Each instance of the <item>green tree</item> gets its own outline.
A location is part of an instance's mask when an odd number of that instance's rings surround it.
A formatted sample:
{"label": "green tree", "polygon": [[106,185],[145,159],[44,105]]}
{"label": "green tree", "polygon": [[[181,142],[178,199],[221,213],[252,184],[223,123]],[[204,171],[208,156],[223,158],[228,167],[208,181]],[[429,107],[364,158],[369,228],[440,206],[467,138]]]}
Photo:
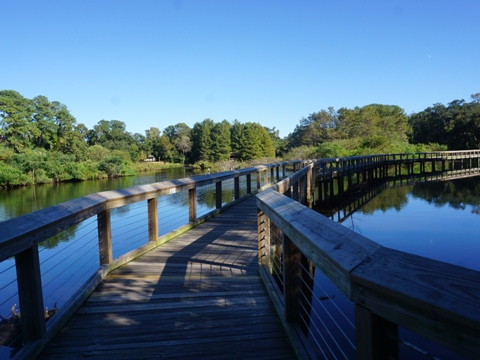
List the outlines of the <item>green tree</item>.
{"label": "green tree", "polygon": [[89,133],[87,137],[89,145],[93,145],[96,144],[101,145],[108,149],[113,150],[119,150],[127,148],[134,142],[131,134],[126,131],[126,126],[124,122],[117,120],[100,120],[93,128]]}
{"label": "green tree", "polygon": [[155,127],[150,127],[149,129],[144,132],[146,133],[145,140],[146,147],[148,154],[152,154],[155,158],[159,159],[160,158],[161,148],[161,140],[160,142],[161,135],[161,131],[159,128]]}
{"label": "green tree", "polygon": [[187,135],[182,135],[181,137],[177,138],[175,144],[178,150],[182,155],[182,164],[186,163],[185,162],[186,154],[190,151],[192,147],[192,143],[190,139]]}
{"label": "green tree", "polygon": [[201,122],[195,123],[192,132],[192,142],[193,140],[192,148],[191,161],[194,163],[198,161],[212,161],[212,151],[213,143],[211,135],[213,129],[215,125],[214,121],[210,119],[206,119]]}
{"label": "green tree", "polygon": [[2,90],[0,93],[0,140],[5,143],[7,147],[12,148],[15,152],[20,153],[33,148],[34,144],[34,139],[41,135],[40,131],[31,120],[33,111],[31,101],[25,98],[17,92],[12,90]]}
{"label": "green tree", "polygon": [[480,104],[474,97],[472,94],[473,102],[467,103],[463,100],[455,100],[451,102],[446,106],[440,104],[436,104],[418,113],[412,114],[409,119],[412,130],[410,141],[416,144],[422,143],[427,144],[434,143],[447,146],[449,150],[468,149],[476,149],[480,147]]}
{"label": "green tree", "polygon": [[[183,154],[182,156],[174,144],[176,144],[184,135],[190,139],[192,138],[192,130],[187,124],[183,123],[178,123],[175,125],[171,125],[164,129],[164,135],[166,135],[172,145],[171,149],[169,151],[172,159],[176,159],[184,162]],[[167,145],[165,140],[163,140],[163,144]]]}
{"label": "green tree", "polygon": [[84,135],[80,132],[83,130],[83,126],[77,125],[76,119],[72,116],[66,106],[58,102],[54,101],[53,103],[54,115],[54,120],[56,127],[56,142],[54,150],[67,154],[75,155],[77,158],[81,158],[81,154],[85,151],[86,145],[84,139]]}
{"label": "green tree", "polygon": [[245,125],[235,119],[232,126],[231,127],[230,135],[231,141],[231,147],[235,157],[241,159],[241,155],[244,147],[245,147]]}
{"label": "green tree", "polygon": [[141,161],[147,158],[147,156],[151,154],[151,150],[148,147],[147,143],[146,136],[143,135],[139,133],[135,133],[132,135],[133,143],[137,148],[138,149],[136,157],[132,157],[133,160],[137,161]]}
{"label": "green tree", "polygon": [[281,138],[279,134],[279,130],[275,127],[271,128],[265,127],[271,139],[274,148],[275,154],[275,156],[281,157],[286,151],[286,140]]}
{"label": "green tree", "polygon": [[258,158],[263,157],[272,157],[275,155],[272,141],[267,131],[264,127],[257,123],[250,122],[245,124],[244,134],[245,136],[244,146],[241,150],[241,160],[249,160]]}
{"label": "green tree", "polygon": [[159,143],[157,148],[158,154],[159,159],[164,160],[162,161],[174,162],[175,151],[174,147],[169,138],[168,135],[164,134],[159,138]]}
{"label": "green tree", "polygon": [[110,156],[110,150],[107,149],[100,145],[95,145],[88,147],[86,151],[86,155],[87,159],[97,162],[99,162],[105,159]]}
{"label": "green tree", "polygon": [[212,144],[211,161],[225,161],[230,159],[231,149],[230,129],[231,127],[230,123],[226,119],[221,122],[215,124],[211,132]]}
{"label": "green tree", "polygon": [[32,104],[34,108],[33,116],[33,120],[37,127],[40,135],[34,138],[34,146],[38,148],[43,148],[47,150],[52,150],[56,148],[58,142],[57,133],[57,126],[54,121],[54,111],[53,104],[49,101],[47,97],[39,95],[32,100]]}

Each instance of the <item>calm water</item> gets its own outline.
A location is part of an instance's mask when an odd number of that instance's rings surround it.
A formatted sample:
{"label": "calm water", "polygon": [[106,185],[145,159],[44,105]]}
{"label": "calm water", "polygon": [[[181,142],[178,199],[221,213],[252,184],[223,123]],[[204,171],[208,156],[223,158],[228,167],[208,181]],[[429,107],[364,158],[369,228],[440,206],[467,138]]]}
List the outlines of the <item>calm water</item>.
{"label": "calm water", "polygon": [[0,222],[12,218],[53,205],[93,193],[108,190],[120,189],[133,186],[158,182],[202,174],[202,172],[190,170],[183,168],[175,168],[162,170],[155,173],[143,174],[133,177],[129,177],[114,179],[106,179],[77,182],[69,182],[57,184],[49,184],[6,190],[0,190]]}
{"label": "calm water", "polygon": [[[442,182],[399,186],[385,189],[350,216],[341,221],[342,225],[386,247],[446,262],[480,271],[480,177],[476,177]],[[339,358],[354,358],[355,329],[352,325],[354,321],[354,306],[323,274],[316,272],[315,277],[315,286],[313,292],[317,299],[328,298],[329,300],[314,303],[314,308],[322,320],[313,319],[309,330],[316,329],[321,336],[328,339],[333,328],[336,331],[338,323],[345,336],[336,334],[339,344],[338,348],[332,347],[332,352]],[[463,358],[402,328],[399,328],[399,338],[416,346],[421,352],[405,345],[399,345],[400,358],[422,360],[427,358],[450,359],[461,359]],[[336,213],[321,211],[333,219],[342,219],[342,211]],[[328,351],[326,357],[330,358]]]}
{"label": "calm water", "polygon": [[386,189],[341,224],[384,246],[391,248],[473,269],[480,271],[480,177],[475,177],[444,182],[418,184]]}
{"label": "calm water", "polygon": [[[39,247],[39,253],[45,306],[52,308],[56,303],[60,308],[94,272],[99,267],[99,263],[96,216],[41,243]],[[0,190],[0,221],[2,221],[69,200],[100,191],[118,189],[139,185],[186,177],[201,174],[182,168],[162,170],[156,173],[127,178],[44,185],[8,190]],[[112,209],[112,233],[114,257],[121,255],[145,243],[148,238],[147,211],[146,200],[116,209]],[[159,198],[160,229],[158,234],[164,234],[188,222],[187,195],[185,191]],[[18,303],[15,268],[13,258],[0,263],[0,316],[9,317],[12,305]],[[208,212],[215,202],[213,189],[203,188],[198,194],[198,214]]]}
{"label": "calm water", "polygon": [[[342,222],[343,225],[387,247],[396,249],[474,269],[480,270],[480,242],[478,238],[480,214],[480,177],[435,183],[418,184],[385,189],[377,196]],[[98,268],[98,255],[96,219],[90,219],[42,244],[40,253],[45,306],[52,307],[55,302],[60,308],[84,281]],[[0,222],[8,219],[65,201],[100,191],[116,189],[185,177],[198,174],[181,168],[161,171],[157,173],[128,178],[47,185],[0,191]],[[133,249],[145,242],[147,235],[146,201],[112,210],[112,233],[114,241],[114,257]],[[165,233],[186,222],[188,217],[187,194],[183,192],[159,198],[160,235]],[[12,304],[18,304],[13,259],[0,263],[0,315],[8,317]],[[207,188],[198,192],[198,213],[206,212],[215,206],[214,188]],[[325,283],[324,288],[314,290],[321,296],[334,296],[338,290]],[[232,197],[233,180],[231,185],[224,184],[226,202]],[[348,317],[353,316],[353,309],[346,309]],[[343,302],[339,293],[334,302]]]}

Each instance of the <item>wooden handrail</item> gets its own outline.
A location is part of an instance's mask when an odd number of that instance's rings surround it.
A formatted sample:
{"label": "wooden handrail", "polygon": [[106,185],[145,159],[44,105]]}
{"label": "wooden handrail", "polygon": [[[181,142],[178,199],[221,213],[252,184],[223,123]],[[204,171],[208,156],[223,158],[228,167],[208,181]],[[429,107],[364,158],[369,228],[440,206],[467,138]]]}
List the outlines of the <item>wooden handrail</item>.
{"label": "wooden handrail", "polygon": [[[259,210],[259,260],[266,283],[273,284],[269,261],[270,223],[275,225],[282,234],[284,251],[283,278],[283,300],[275,303],[292,335],[297,336],[298,332],[294,331],[295,316],[291,314],[292,295],[299,292],[293,285],[292,279],[298,271],[297,267],[289,262],[298,257],[297,252],[301,253],[336,285],[346,297],[356,304],[356,318],[357,336],[357,357],[362,359],[373,358],[383,358],[384,354],[375,353],[379,334],[395,333],[399,325],[471,359],[480,354],[480,272],[384,247],[342,226],[292,199],[291,191],[308,172],[308,168],[314,168],[325,163],[324,159],[310,164],[305,168],[278,183],[273,187],[257,195],[257,206]],[[390,354],[395,354],[394,345],[390,345]],[[480,151],[476,151],[474,156],[480,156]],[[373,321],[374,317],[383,321]],[[388,341],[382,337],[383,342]]]}
{"label": "wooden handrail", "polygon": [[[256,192],[278,180],[279,168],[282,167],[285,176],[285,166],[299,163],[295,161],[261,165],[243,169],[137,186],[124,189],[105,191],[92,194],[15,218],[0,222],[0,262],[13,257],[16,261],[17,281],[19,296],[24,346],[21,353],[37,354],[41,349],[53,336],[81,304],[95,287],[110,271],[168,240],[232,204],[222,204],[222,182],[233,179],[234,183],[234,203],[240,199],[240,177],[245,176],[246,180],[247,196],[253,195],[250,183],[251,174],[257,174],[258,182]],[[100,267],[87,283],[69,300],[60,313],[49,322],[51,331],[46,330],[38,249],[39,244],[67,229],[95,216],[97,217]],[[117,259],[113,258],[110,210],[140,201],[147,201],[148,233],[147,243]],[[164,236],[164,240],[158,239],[158,228],[157,197],[187,190],[189,193],[189,224]],[[196,209],[196,188],[216,183],[216,209],[198,219]],[[277,178],[275,181],[272,170],[269,180],[268,169],[276,169]],[[263,174],[263,182],[259,181]]]}

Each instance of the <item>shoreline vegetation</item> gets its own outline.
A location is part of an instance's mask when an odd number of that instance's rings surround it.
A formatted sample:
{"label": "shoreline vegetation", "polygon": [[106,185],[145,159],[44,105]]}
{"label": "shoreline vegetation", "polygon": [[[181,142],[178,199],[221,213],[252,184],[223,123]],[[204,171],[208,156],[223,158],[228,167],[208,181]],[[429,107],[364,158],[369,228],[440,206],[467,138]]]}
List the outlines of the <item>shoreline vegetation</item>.
{"label": "shoreline vegetation", "polygon": [[374,154],[403,153],[480,148],[480,93],[471,95],[472,101],[454,100],[446,106],[438,103],[420,112],[407,115],[403,109],[396,105],[371,104],[361,107],[320,110],[300,119],[292,133],[281,139],[278,129],[265,127],[255,122],[243,123],[237,120],[216,122],[209,118],[195,124],[192,128],[183,122],[167,126],[163,131],[153,126],[145,131],[145,135],[127,132],[125,123],[119,120],[100,120],[91,130],[77,121],[64,104],[41,95],[29,100],[14,90],[0,90],[0,189],[40,184],[132,176],[139,173],[158,171],[163,168],[190,166],[216,172],[231,170],[259,164],[286,160],[339,157]]}
{"label": "shoreline vegetation", "polygon": [[261,158],[253,160],[247,161],[230,160],[213,163],[209,162],[202,162],[194,164],[188,164],[170,163],[162,161],[148,161],[136,163],[123,162],[116,173],[109,173],[102,171],[94,171],[89,174],[81,173],[76,172],[77,176],[66,171],[73,169],[88,169],[89,164],[91,168],[98,168],[98,166],[92,166],[92,163],[79,164],[67,168],[55,178],[50,178],[46,176],[46,172],[44,168],[49,166],[46,161],[43,167],[32,170],[25,174],[15,171],[10,171],[10,177],[5,177],[5,171],[10,169],[0,166],[0,189],[15,188],[44,184],[53,184],[62,182],[77,181],[84,181],[111,178],[119,177],[134,176],[144,173],[154,173],[162,170],[176,168],[182,168],[199,169],[213,173],[239,169],[253,166],[282,161],[280,158]]}

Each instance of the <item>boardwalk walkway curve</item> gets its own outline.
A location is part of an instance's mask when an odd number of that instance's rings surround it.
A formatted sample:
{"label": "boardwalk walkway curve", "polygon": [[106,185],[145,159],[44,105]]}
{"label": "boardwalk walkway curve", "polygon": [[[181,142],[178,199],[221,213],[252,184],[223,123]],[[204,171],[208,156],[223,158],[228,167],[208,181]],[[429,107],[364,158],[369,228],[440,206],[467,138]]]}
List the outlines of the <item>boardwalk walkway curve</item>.
{"label": "boardwalk walkway curve", "polygon": [[[405,166],[390,163],[397,155],[378,155],[340,159],[320,159],[309,162],[292,162],[294,174],[285,178],[285,163],[269,164],[251,168],[176,180],[93,194],[0,223],[0,261],[15,259],[22,328],[23,345],[14,359],[33,358],[40,353],[43,359],[106,358],[289,358],[294,357],[284,330],[294,345],[297,355],[309,358],[311,343],[296,328],[300,273],[317,270],[333,276],[338,286],[356,305],[359,320],[369,324],[367,331],[356,332],[358,358],[370,358],[379,343],[376,318],[380,318],[395,335],[397,325],[403,325],[404,317],[392,313],[391,287],[399,282],[387,280],[396,270],[358,285],[363,277],[344,265],[344,260],[353,257],[370,271],[369,252],[355,250],[359,244],[371,243],[344,229],[339,237],[347,242],[330,246],[337,241],[328,230],[333,224],[299,203],[310,205],[322,197],[321,188],[316,195],[312,191],[318,178],[324,178],[323,197],[342,172],[353,178],[351,170],[360,172],[362,181],[389,173],[389,169],[395,165],[395,175],[408,166],[408,174],[412,176],[415,163],[424,173],[428,162],[430,171],[434,176],[439,162],[448,173],[459,172],[461,176],[478,174],[480,155],[480,150],[405,155]],[[458,283],[459,275],[465,285],[462,289],[441,283],[431,291],[442,296],[440,301],[432,301],[426,286],[410,297],[411,286],[394,289],[397,307],[411,312],[416,325],[421,314],[421,326],[411,326],[413,331],[426,335],[467,356],[479,353],[477,340],[480,336],[478,316],[478,273],[428,261],[428,270],[417,258],[414,273],[429,273],[437,266],[442,277],[453,274],[452,285]],[[100,265],[91,277],[51,320],[45,322],[39,254],[39,244],[87,220],[97,223],[98,251]],[[112,232],[111,211],[141,201],[144,220],[142,238],[148,242],[121,256],[114,257],[116,233]],[[188,222],[164,236],[158,237],[158,229],[166,219],[159,217],[158,198],[180,192],[188,193]],[[205,186],[215,186],[215,209],[204,215],[197,215],[198,190]],[[282,179],[276,186],[255,198],[250,195],[280,180],[280,168],[283,174]],[[228,203],[222,195],[230,182],[233,186],[233,195]],[[259,261],[261,265],[260,273],[275,305],[271,303],[258,272]],[[304,258],[312,264],[299,271]],[[375,285],[375,297],[368,293],[370,284]],[[281,269],[281,274],[271,273],[274,265]],[[446,314],[447,321],[437,319],[439,313]],[[387,350],[394,354],[397,346],[392,344]],[[434,310],[427,314],[418,304]],[[271,259],[282,260],[280,265],[271,263]],[[445,327],[445,335],[435,330]],[[382,252],[372,244],[375,254]],[[453,327],[460,336],[450,333]]]}

